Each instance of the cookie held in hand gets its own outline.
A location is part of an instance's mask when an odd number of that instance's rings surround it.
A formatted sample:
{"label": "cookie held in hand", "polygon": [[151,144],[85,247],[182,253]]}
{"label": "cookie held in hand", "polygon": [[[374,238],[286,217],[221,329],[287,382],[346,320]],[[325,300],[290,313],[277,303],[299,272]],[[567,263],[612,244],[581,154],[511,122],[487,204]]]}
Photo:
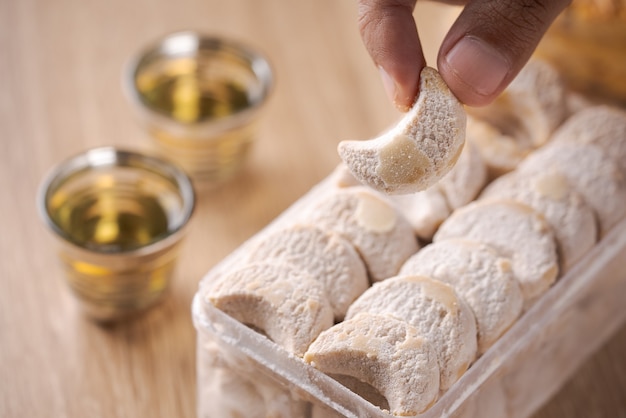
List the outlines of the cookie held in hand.
{"label": "cookie held in hand", "polygon": [[414,105],[394,128],[377,138],[365,141],[342,141],[338,147],[338,153],[357,179],[375,189],[390,194],[414,193],[423,190],[434,184],[451,170],[460,155],[465,139],[466,114],[462,105],[449,89],[436,70],[427,67],[422,70],[420,77],[420,93]]}

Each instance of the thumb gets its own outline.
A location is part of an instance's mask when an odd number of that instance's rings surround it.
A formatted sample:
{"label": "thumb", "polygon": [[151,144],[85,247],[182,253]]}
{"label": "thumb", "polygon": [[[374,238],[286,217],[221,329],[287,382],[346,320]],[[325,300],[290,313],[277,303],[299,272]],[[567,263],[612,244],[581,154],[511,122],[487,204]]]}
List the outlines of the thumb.
{"label": "thumb", "polygon": [[571,0],[470,0],[465,7],[442,43],[438,58],[438,67],[442,76],[454,94],[464,103],[471,106],[480,106],[488,104],[509,84],[528,60],[547,29],[560,12],[569,4]]}

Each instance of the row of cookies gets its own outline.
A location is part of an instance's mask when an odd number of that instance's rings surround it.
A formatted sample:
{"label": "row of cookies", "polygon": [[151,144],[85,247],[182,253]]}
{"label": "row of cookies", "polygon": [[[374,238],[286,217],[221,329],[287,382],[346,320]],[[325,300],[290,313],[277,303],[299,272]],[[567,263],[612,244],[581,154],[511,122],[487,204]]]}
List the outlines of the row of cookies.
{"label": "row of cookies", "polygon": [[[381,194],[365,187],[339,187],[331,180],[331,186],[301,211],[260,235],[246,245],[226,268],[210,276],[210,281],[201,287],[203,297],[217,308],[270,339],[289,353],[302,357],[310,345],[321,332],[344,320],[348,308],[371,284],[396,274],[404,262],[419,250],[419,244],[409,223],[393,205]],[[209,400],[220,399],[219,406],[224,416],[234,416],[254,404],[252,416],[303,417],[311,413],[301,402],[293,398],[290,406],[263,395],[270,390],[259,386],[271,384],[267,379],[250,378],[237,362],[227,361],[229,355],[203,346],[204,357],[214,359],[201,365],[209,393],[203,395]],[[242,398],[239,402],[233,399],[232,386],[236,384],[241,388],[235,393]],[[290,398],[283,392],[276,400]],[[361,395],[375,391],[358,390]]]}
{"label": "row of cookies", "polygon": [[409,223],[384,196],[365,187],[356,186],[347,188],[334,188],[296,217],[267,233],[247,247],[231,268],[213,277],[210,284],[203,286],[203,295],[210,303],[231,316],[261,332],[290,352],[302,356],[311,342],[321,331],[342,320],[352,302],[373,283],[396,275],[404,262],[420,248]]}
{"label": "row of cookies", "polygon": [[[397,276],[375,284],[350,306],[345,321],[325,331],[314,341],[305,355],[305,360],[330,375],[351,376],[379,391],[387,401],[386,407],[395,415],[416,415],[429,407],[436,399],[438,393],[445,390],[516,321],[519,315],[543,294],[556,280],[560,266],[562,271],[568,270],[605,234],[626,215],[626,173],[622,164],[625,160],[626,113],[603,106],[588,108],[574,114],[556,130],[550,143],[533,152],[515,169],[495,180],[484,190],[478,200],[454,211],[434,234],[433,242],[406,260]],[[391,340],[383,335],[392,329],[399,336]],[[439,379],[432,379],[433,371],[439,368]],[[402,370],[413,378],[408,379],[396,370]],[[414,383],[420,377],[428,382]]]}
{"label": "row of cookies", "polygon": [[[364,300],[380,300],[377,315],[371,315],[369,306],[367,319],[360,318],[357,323],[370,322],[374,330],[381,319],[373,317],[390,309],[399,309],[412,319],[412,323],[386,318],[378,325],[398,327],[399,334],[419,336],[420,343],[394,340],[408,349],[407,358],[422,359],[425,363],[405,364],[401,367],[415,377],[405,391],[401,391],[389,376],[379,380],[358,374],[365,370],[396,370],[387,362],[374,367],[355,367],[355,363],[347,360],[358,358],[347,347],[360,347],[341,337],[348,346],[335,346],[340,356],[331,355],[325,359],[340,358],[335,363],[349,368],[344,373],[325,371],[332,375],[350,375],[353,382],[364,382],[375,387],[376,391],[364,389],[362,385],[354,390],[358,393],[380,392],[394,413],[413,414],[420,410],[411,402],[404,408],[394,403],[394,394],[401,404],[406,403],[405,397],[419,401],[424,409],[437,398],[438,392],[451,386],[469,366],[477,354],[478,336],[472,307],[450,286],[442,282],[423,277],[387,279],[410,267],[410,261],[423,254],[428,257],[428,249],[435,248],[434,244],[420,251],[410,226],[396,208],[381,195],[366,188],[357,186],[333,190],[301,216],[317,226],[295,223],[272,232],[249,249],[237,268],[217,278],[207,295],[213,304],[238,320],[251,326],[291,352],[301,356],[308,349],[305,359],[319,367],[323,364],[319,357],[311,357],[316,345],[308,347],[321,331],[332,326],[331,306],[333,297],[344,296],[343,303],[335,303],[340,309],[334,313],[335,320],[340,320],[349,306],[347,319],[331,329],[335,331],[354,325]],[[468,294],[477,287],[484,297],[502,301],[500,305],[482,304],[480,297],[472,299],[475,313],[481,311],[475,307],[486,306],[481,335],[494,339],[493,334],[506,328],[509,324],[495,323],[503,317],[514,319],[521,309],[520,290],[510,277],[510,268],[505,260],[497,259],[491,250],[481,247],[482,264],[488,269],[493,267],[504,278],[493,284],[481,278],[484,283],[476,286],[467,277]],[[357,261],[350,245],[359,253],[374,285],[355,303],[349,303],[367,287],[365,269]],[[386,329],[379,339],[368,335],[356,335],[362,346],[372,344],[378,349],[390,330]],[[415,380],[421,376],[421,386],[428,390],[429,396],[416,390]],[[406,297],[411,294],[422,294],[421,303]],[[383,355],[367,355],[366,349],[364,359],[384,359]],[[420,371],[426,367],[430,372],[430,378],[425,378]],[[444,266],[454,266],[446,254]],[[482,271],[473,266],[472,271],[480,278]],[[396,350],[387,349],[389,355],[397,356]],[[442,274],[428,274],[445,280]],[[321,336],[314,344],[323,344]],[[407,288],[396,287],[399,282]],[[436,261],[433,267],[442,265]]]}

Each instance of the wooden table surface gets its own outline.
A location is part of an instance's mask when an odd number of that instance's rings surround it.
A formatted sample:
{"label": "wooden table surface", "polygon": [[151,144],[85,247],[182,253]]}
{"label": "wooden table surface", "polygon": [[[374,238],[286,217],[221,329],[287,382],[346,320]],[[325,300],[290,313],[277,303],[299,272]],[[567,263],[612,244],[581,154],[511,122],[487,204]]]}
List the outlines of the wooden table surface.
{"label": "wooden table surface", "polygon": [[[0,221],[5,222],[0,231],[0,417],[92,418],[131,417],[173,418],[195,416],[195,334],[190,315],[190,302],[204,273],[330,172],[339,161],[335,150],[338,140],[370,137],[396,121],[399,115],[387,102],[377,72],[363,48],[356,28],[356,0],[281,1],[277,0],[0,0]],[[86,148],[110,144],[141,148],[149,144],[149,138],[135,120],[121,89],[121,69],[130,55],[147,42],[170,31],[190,28],[230,36],[260,48],[271,58],[277,81],[265,113],[256,145],[243,173],[227,185],[201,194],[170,294],[160,306],[129,322],[103,328],[83,318],[66,286],[49,236],[36,215],[35,194],[43,175],[57,162]],[[572,380],[536,417],[626,417],[626,326],[582,367]],[[420,5],[419,21],[428,42],[434,46],[439,32],[432,5]]]}

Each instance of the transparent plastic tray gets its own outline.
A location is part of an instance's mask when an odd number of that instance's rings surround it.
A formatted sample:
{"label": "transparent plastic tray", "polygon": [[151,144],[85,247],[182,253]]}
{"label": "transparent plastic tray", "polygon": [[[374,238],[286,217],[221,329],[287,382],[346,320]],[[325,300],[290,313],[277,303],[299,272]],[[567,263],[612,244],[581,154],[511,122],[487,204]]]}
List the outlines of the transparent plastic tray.
{"label": "transparent plastic tray", "polygon": [[[575,266],[562,277],[481,357],[469,369],[429,410],[419,416],[424,418],[445,417],[528,417],[556,392],[574,371],[617,330],[626,319],[626,219],[606,236]],[[193,319],[197,333],[198,418],[221,417],[386,417],[390,415],[259,334],[205,302],[198,291],[193,302]],[[312,190],[266,228],[270,229],[324,191],[323,184]],[[213,270],[218,271],[236,260],[241,247]]]}

